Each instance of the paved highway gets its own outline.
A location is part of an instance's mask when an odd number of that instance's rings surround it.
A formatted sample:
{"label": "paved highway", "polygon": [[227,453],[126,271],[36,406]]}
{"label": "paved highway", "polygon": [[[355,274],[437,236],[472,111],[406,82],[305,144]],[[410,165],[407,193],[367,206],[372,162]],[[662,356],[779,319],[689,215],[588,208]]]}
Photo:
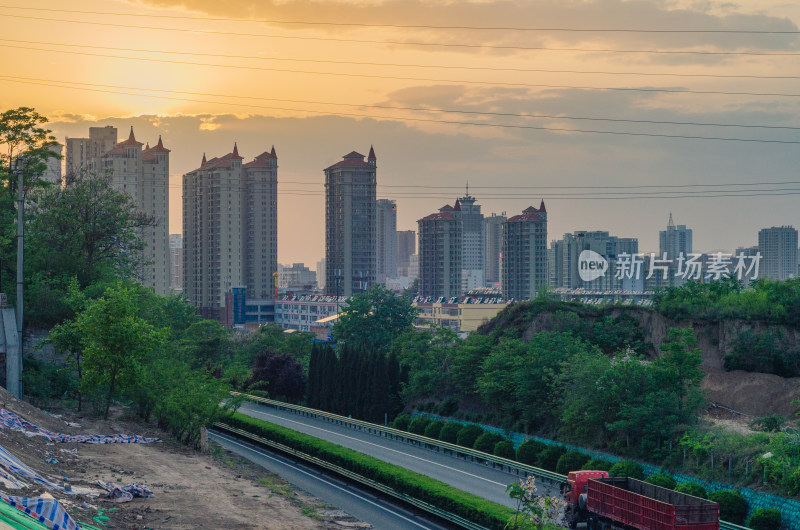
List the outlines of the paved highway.
{"label": "paved highway", "polygon": [[357,519],[372,524],[374,528],[387,529],[421,529],[444,530],[444,527],[423,518],[374,495],[362,489],[282,456],[219,432],[209,431],[209,439],[276,474],[288,482],[324,501],[343,510]]}
{"label": "paved highway", "polygon": [[[492,468],[483,464],[468,461],[400,441],[389,439],[331,423],[320,419],[308,417],[246,401],[239,410],[241,413],[327,440],[436,479],[489,500],[514,508],[516,507],[505,491],[507,485],[518,480],[516,474]],[[540,492],[544,493],[547,488],[540,484]]]}

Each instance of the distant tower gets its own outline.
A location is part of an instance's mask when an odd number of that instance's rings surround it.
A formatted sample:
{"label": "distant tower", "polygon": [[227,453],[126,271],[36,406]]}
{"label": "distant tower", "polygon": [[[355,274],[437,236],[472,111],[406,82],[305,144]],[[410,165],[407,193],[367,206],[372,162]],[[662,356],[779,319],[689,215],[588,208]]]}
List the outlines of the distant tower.
{"label": "distant tower", "polygon": [[522,214],[509,218],[503,225],[502,266],[502,292],[505,299],[525,300],[535,297],[541,288],[548,284],[547,229],[547,213],[543,200],[538,209],[532,206],[524,210]]}
{"label": "distant tower", "polygon": [[476,204],[476,199],[469,194],[469,187],[467,182],[465,195],[457,199],[455,207],[457,217],[462,221],[462,291],[466,291],[485,286],[484,251],[484,241],[483,222],[484,218],[481,212],[481,206]]}
{"label": "distant tower", "polygon": [[397,207],[395,201],[386,199],[378,199],[376,205],[376,267],[377,283],[385,284],[387,278],[395,277],[397,274],[397,232],[396,228],[397,224]]}
{"label": "distant tower", "polygon": [[326,188],[326,289],[329,294],[348,296],[365,291],[376,282],[376,158],[372,146],[366,162],[363,155],[354,151],[344,156],[343,160],[325,169]]}
{"label": "distant tower", "polygon": [[439,209],[439,213],[435,213],[418,220],[419,250],[419,282],[418,295],[425,297],[443,297],[448,298],[460,296],[462,291],[462,247],[463,241],[462,224],[454,207],[447,205]]}

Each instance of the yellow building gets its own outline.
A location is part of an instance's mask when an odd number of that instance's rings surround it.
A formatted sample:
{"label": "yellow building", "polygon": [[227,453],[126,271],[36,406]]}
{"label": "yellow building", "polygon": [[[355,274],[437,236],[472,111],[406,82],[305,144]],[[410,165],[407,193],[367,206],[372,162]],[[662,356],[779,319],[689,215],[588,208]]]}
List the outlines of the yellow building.
{"label": "yellow building", "polygon": [[477,297],[443,298],[432,298],[416,297],[412,305],[418,309],[418,314],[414,325],[421,327],[438,326],[451,329],[457,333],[469,333],[475,331],[479,326],[493,318],[511,302],[499,298]]}

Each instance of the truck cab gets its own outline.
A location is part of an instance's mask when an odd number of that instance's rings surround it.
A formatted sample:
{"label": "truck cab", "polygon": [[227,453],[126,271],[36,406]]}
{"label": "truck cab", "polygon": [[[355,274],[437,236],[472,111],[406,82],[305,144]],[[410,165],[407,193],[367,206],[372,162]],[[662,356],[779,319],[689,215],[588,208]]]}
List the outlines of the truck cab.
{"label": "truck cab", "polygon": [[566,487],[564,493],[567,505],[565,511],[565,516],[570,528],[576,528],[578,522],[586,521],[587,516],[586,503],[588,487],[588,481],[591,479],[610,478],[608,471],[588,470],[581,471],[572,471],[568,474]]}

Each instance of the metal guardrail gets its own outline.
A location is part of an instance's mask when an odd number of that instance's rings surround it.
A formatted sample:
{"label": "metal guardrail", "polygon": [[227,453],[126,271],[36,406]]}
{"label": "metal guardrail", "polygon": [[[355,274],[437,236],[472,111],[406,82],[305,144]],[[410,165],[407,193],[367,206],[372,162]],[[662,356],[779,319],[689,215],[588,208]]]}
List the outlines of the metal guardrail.
{"label": "metal guardrail", "polygon": [[314,409],[236,392],[230,394],[241,396],[247,400],[264,404],[273,407],[293,411],[305,415],[324,418],[336,423],[390,438],[404,440],[435,448],[440,451],[449,452],[482,461],[508,468],[515,472],[533,476],[557,483],[565,483],[567,477],[560,474],[458,445],[434,439],[408,432]]}
{"label": "metal guardrail", "polygon": [[248,439],[267,446],[333,472],[356,482],[400,500],[421,510],[458,525],[469,530],[487,530],[486,528],[452,513],[448,512],[416,498],[397,491],[390,487],[331,463],[313,456],[303,453],[285,445],[258,436],[243,430],[218,422],[213,427],[232,434],[240,438]]}
{"label": "metal guardrail", "polygon": [[[566,483],[567,476],[518,462],[499,457],[468,448],[445,442],[408,432],[310,408],[237,392],[231,392],[231,394],[241,396],[246,400],[260,403],[273,407],[292,411],[304,415],[324,418],[336,423],[390,438],[411,441],[440,450],[471,457],[475,460],[480,460],[504,466],[519,473],[527,474],[558,483]],[[720,530],[750,530],[746,527],[724,521],[720,521]]]}

